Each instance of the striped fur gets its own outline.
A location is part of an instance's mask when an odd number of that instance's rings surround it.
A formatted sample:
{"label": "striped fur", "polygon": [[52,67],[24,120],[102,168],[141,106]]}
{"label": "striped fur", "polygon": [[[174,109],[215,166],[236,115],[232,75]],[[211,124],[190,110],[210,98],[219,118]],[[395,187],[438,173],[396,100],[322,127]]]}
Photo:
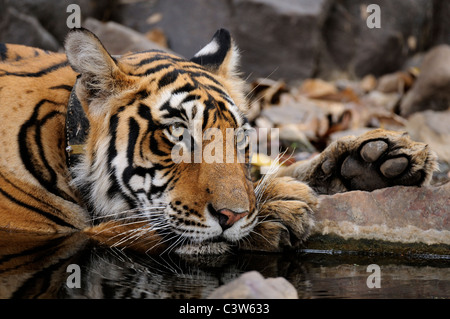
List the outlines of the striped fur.
{"label": "striped fur", "polygon": [[[396,185],[423,185],[428,183],[436,166],[436,156],[425,144],[413,142],[402,133],[376,130],[359,137],[347,137],[334,142],[316,158],[280,169],[277,174],[268,175],[254,186],[250,176],[247,139],[238,138],[250,129],[245,116],[246,106],[242,83],[236,71],[239,54],[227,30],[219,30],[210,42],[190,60],[160,51],[130,53],[120,57],[111,57],[96,36],[84,29],[75,29],[69,33],[65,43],[66,55],[18,45],[0,45],[0,230],[45,234],[81,233],[112,246],[126,247],[146,252],[175,252],[187,254],[222,254],[232,246],[250,250],[278,251],[287,247],[296,247],[307,238],[314,224],[313,213],[318,203],[317,196],[306,182],[318,192],[329,194],[357,189],[369,190]],[[73,166],[68,165],[66,130],[67,107],[71,93],[79,101],[89,122],[89,130],[80,160]],[[198,158],[195,150],[210,151],[213,143],[221,147],[214,149],[214,156],[223,155],[225,163]],[[226,138],[220,140],[212,131],[227,137],[229,131],[233,131],[231,146]],[[239,151],[247,157],[245,162],[237,160]],[[182,161],[176,160],[176,153],[183,154]]]}
{"label": "striped fur", "polygon": [[[65,55],[17,45],[1,46],[0,86],[3,151],[0,160],[0,228],[43,233],[84,231],[106,242],[115,236],[126,243],[127,237],[139,239],[146,249],[184,246],[189,252],[223,252],[229,246],[222,241],[236,242],[250,233],[256,223],[257,209],[248,163],[173,163],[171,151],[177,140],[172,135],[172,127],[189,132],[214,128],[224,133],[230,128],[246,128],[245,104],[241,82],[235,72],[237,52],[227,31],[219,30],[210,43],[218,43],[213,51],[203,50],[190,61],[164,52],[154,51],[127,54],[117,59],[112,57],[93,34],[83,29],[77,29],[68,34]],[[69,170],[65,151],[66,145],[64,123],[69,95],[79,74],[75,91],[89,120],[90,126],[84,153],[79,163]],[[217,212],[222,209],[248,214],[225,230],[218,222]],[[6,145],[11,136],[16,137],[13,143]]]}

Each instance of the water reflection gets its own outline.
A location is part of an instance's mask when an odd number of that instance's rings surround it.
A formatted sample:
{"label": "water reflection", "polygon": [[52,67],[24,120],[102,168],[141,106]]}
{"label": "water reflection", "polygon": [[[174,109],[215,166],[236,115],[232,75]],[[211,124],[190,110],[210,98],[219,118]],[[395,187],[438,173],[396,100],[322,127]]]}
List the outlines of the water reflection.
{"label": "water reflection", "polygon": [[[206,298],[215,288],[230,281],[246,271],[257,270],[267,277],[283,276],[297,288],[300,298],[450,298],[450,261],[446,259],[431,260],[349,255],[309,254],[300,253],[272,254],[237,253],[224,256],[206,257],[181,257],[176,255],[150,256],[99,246],[81,233],[66,237],[51,237],[29,236],[6,233],[0,233],[0,298]],[[381,288],[369,289],[366,284],[368,274],[367,265],[377,263],[381,269]],[[72,263],[80,266],[80,288],[68,288],[67,281],[71,274],[66,268]]]}

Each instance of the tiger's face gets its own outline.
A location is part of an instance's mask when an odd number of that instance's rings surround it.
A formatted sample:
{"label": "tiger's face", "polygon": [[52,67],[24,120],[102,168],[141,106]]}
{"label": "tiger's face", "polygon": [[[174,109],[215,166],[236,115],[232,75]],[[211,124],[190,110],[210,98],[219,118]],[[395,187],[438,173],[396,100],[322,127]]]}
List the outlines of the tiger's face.
{"label": "tiger's face", "polygon": [[[66,42],[66,52],[72,68],[80,74],[75,91],[89,120],[90,128],[82,161],[73,169],[75,185],[83,196],[96,221],[119,220],[130,223],[145,221],[147,236],[160,236],[164,242],[181,253],[220,253],[231,243],[239,241],[251,232],[257,221],[256,201],[249,171],[248,125],[243,114],[245,104],[240,81],[235,75],[237,51],[227,30],[219,30],[210,43],[189,61],[167,53],[156,51],[128,54],[116,59],[110,56],[97,38],[87,30],[79,29],[69,33]],[[139,236],[146,236],[141,230]]]}

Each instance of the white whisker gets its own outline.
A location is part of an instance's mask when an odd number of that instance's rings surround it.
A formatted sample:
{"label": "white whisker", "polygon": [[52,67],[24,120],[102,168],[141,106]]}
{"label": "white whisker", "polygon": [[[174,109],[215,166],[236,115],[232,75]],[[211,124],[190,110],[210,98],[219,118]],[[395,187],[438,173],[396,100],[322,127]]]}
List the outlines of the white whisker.
{"label": "white whisker", "polygon": [[[91,218],[91,220],[95,221],[95,220],[124,215],[135,213],[145,212],[155,210],[153,213],[159,213],[167,207],[164,206],[153,206],[155,207],[136,208],[104,215],[98,216]],[[133,216],[128,216],[128,218],[134,218],[134,217],[138,218],[142,218],[144,216],[137,214],[139,215]]]}

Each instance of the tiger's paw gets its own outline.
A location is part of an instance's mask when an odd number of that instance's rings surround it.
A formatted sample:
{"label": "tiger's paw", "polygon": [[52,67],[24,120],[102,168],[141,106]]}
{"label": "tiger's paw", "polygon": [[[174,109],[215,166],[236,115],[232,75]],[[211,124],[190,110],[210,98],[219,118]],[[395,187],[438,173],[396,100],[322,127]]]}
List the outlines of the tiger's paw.
{"label": "tiger's paw", "polygon": [[339,140],[330,145],[320,156],[320,160],[309,180],[310,185],[320,193],[331,194],[344,191],[357,190],[371,191],[377,189],[398,185],[411,186],[421,186],[429,183],[433,172],[437,167],[436,156],[425,144],[412,141],[405,133],[395,132],[378,129],[366,133],[358,137],[347,137]]}
{"label": "tiger's paw", "polygon": [[264,185],[259,185],[256,189],[259,204],[258,223],[251,234],[241,241],[239,248],[247,250],[276,252],[288,248],[294,248],[307,239],[314,224],[314,219],[313,212],[317,208],[318,202],[317,197],[310,187],[303,183],[289,177],[281,177],[279,178],[274,178]]}

